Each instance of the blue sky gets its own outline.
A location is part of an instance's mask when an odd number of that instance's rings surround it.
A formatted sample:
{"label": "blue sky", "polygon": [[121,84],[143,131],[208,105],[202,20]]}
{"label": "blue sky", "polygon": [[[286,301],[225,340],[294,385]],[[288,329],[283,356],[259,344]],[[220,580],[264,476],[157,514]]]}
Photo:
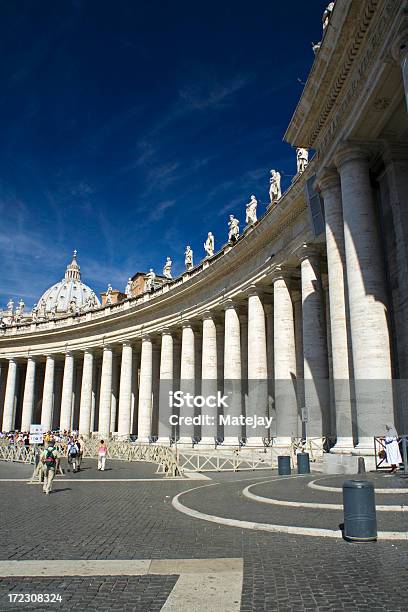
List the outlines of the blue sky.
{"label": "blue sky", "polygon": [[283,172],[282,184],[285,189],[296,171],[295,153],[282,139],[313,61],[311,42],[321,40],[321,15],[327,2],[294,0],[290,2],[213,0],[191,2],[156,0],[16,0],[0,3],[0,69],[2,88],[0,99],[0,306],[10,298],[23,298],[30,307],[51,284],[61,279],[74,248],[78,250],[83,280],[99,293],[109,284],[123,290],[128,276],[153,267],[160,274],[167,254],[172,257],[174,274],[183,271],[185,244],[193,246],[195,264],[204,256],[202,244],[209,230],[215,234],[216,249],[226,242],[228,214],[235,213],[244,227],[245,205],[253,192],[257,197],[261,214],[268,200],[269,170],[274,167]]}

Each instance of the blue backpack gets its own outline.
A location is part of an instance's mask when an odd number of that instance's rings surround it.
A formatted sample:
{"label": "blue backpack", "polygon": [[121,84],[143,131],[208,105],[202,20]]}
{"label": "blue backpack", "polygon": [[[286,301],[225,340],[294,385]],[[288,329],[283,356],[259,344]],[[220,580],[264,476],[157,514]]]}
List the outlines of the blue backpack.
{"label": "blue backpack", "polygon": [[78,452],[77,448],[75,444],[72,444],[69,450],[69,455],[72,457],[76,457],[78,453]]}

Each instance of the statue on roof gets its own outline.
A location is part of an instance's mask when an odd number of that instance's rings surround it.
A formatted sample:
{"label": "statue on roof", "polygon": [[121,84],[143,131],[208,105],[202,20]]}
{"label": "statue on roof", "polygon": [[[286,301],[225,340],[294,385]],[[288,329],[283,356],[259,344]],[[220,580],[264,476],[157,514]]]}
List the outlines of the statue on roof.
{"label": "statue on roof", "polygon": [[205,253],[206,251],[208,257],[212,257],[214,254],[215,243],[214,236],[212,232],[208,232],[207,238],[205,242],[204,241],[204,245]]}
{"label": "statue on roof", "polygon": [[108,305],[112,303],[112,288],[111,284],[108,284],[106,295],[106,300],[105,304]]}
{"label": "statue on roof", "polygon": [[308,156],[309,158],[308,150],[305,148],[299,147],[296,149],[297,171],[299,173],[303,173],[306,168],[308,164]]}
{"label": "statue on roof", "polygon": [[246,206],[246,224],[249,225],[256,223],[257,219],[257,208],[258,202],[255,196],[256,195],[251,195],[251,197],[250,201]]}
{"label": "statue on roof", "polygon": [[188,245],[187,245],[185,253],[185,264],[186,270],[189,270],[193,268],[193,252],[190,246]]}
{"label": "statue on roof", "polygon": [[149,271],[146,275],[145,278],[145,287],[147,292],[152,292],[154,289],[154,285],[156,277],[156,275],[153,269],[151,267]]}
{"label": "statue on roof", "polygon": [[168,256],[167,255],[166,261],[163,268],[163,275],[168,279],[172,279],[172,261],[170,257]]}
{"label": "statue on roof", "polygon": [[127,298],[133,297],[132,296],[132,281],[131,277],[129,277],[125,289],[125,294]]}
{"label": "statue on roof", "polygon": [[7,310],[9,315],[12,315],[14,311],[14,301],[10,298],[7,304]]}
{"label": "statue on roof", "polygon": [[229,217],[228,227],[229,227],[228,239],[229,243],[233,244],[234,243],[238,240],[239,236],[239,220],[234,217],[235,216],[231,214]]}
{"label": "statue on roof", "polygon": [[335,2],[333,1],[329,3],[324,12],[322,18],[323,31],[324,33],[328,25],[334,8]]}
{"label": "statue on roof", "polygon": [[273,168],[270,172],[271,175],[270,180],[270,188],[269,192],[270,200],[271,204],[279,200],[281,196],[281,174]]}

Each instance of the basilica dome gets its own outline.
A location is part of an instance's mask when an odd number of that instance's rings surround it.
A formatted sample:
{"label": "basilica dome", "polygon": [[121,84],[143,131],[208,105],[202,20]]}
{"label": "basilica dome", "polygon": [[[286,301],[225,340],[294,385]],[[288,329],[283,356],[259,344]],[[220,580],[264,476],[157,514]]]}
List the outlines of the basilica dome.
{"label": "basilica dome", "polygon": [[50,313],[59,313],[76,312],[100,306],[100,302],[93,290],[81,281],[80,267],[77,261],[77,251],[74,251],[71,263],[67,266],[64,278],[44,292],[38,303],[38,309]]}

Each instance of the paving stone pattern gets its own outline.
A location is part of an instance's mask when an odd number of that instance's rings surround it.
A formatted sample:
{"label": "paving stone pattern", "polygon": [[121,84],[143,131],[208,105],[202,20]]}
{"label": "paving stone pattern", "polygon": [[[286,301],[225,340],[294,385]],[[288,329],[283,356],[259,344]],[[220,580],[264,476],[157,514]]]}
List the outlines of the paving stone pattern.
{"label": "paving stone pattern", "polygon": [[[385,610],[389,612],[406,610],[408,598],[407,574],[408,566],[408,543],[395,541],[364,544],[352,544],[339,540],[243,530],[194,519],[177,512],[170,503],[174,495],[206,483],[190,481],[162,481],[126,483],[56,483],[55,492],[48,496],[43,495],[40,488],[19,483],[0,483],[0,559],[152,559],[244,557],[244,575],[241,612],[276,611],[368,611]],[[84,610],[102,609],[111,584],[115,596],[111,606],[121,604],[120,609],[149,610],[150,603],[142,603],[145,607],[131,607],[130,591],[140,595],[157,588],[160,607],[173,583],[170,577],[160,577],[157,582],[149,576],[142,578],[88,578],[64,578],[56,584],[67,584],[72,596],[81,590],[90,598],[78,608]],[[222,484],[186,495],[182,500],[198,504],[208,497],[208,490],[213,489],[212,498],[220,506],[215,509],[227,515],[236,512],[240,496],[239,491],[251,482],[259,482],[259,473],[242,472],[228,477]],[[30,592],[44,591],[44,580],[55,587],[55,579],[26,579]],[[0,610],[9,609],[3,606],[4,598],[16,580],[6,579],[0,582]],[[93,580],[107,585],[107,591],[89,591],[86,585]],[[264,522],[272,514],[268,504],[255,504],[262,508]],[[3,466],[3,474],[8,468],[10,477],[15,477],[21,466]],[[77,599],[67,600],[63,610],[76,610]],[[137,478],[138,467],[136,463],[132,471]],[[119,585],[124,585],[123,595],[119,595]],[[328,526],[323,522],[326,512],[322,517],[320,527]],[[216,513],[213,506],[206,509],[211,513]]]}
{"label": "paving stone pattern", "polygon": [[[1,580],[0,610],[48,610],[46,612],[66,610],[98,610],[102,611],[117,610],[140,612],[155,612],[161,610],[177,580],[178,576],[168,576],[146,575],[148,576],[117,577],[105,576],[83,578],[79,577],[49,578],[17,578]],[[9,603],[9,593],[44,593],[61,595],[61,603]]]}

